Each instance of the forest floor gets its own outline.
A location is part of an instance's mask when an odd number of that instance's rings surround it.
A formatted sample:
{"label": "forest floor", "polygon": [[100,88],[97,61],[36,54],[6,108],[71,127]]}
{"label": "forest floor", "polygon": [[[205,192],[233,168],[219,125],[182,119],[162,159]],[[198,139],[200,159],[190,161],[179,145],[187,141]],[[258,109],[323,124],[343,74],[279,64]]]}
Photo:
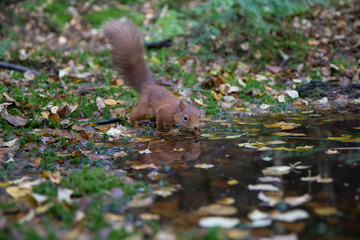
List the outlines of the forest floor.
{"label": "forest floor", "polygon": [[[251,188],[248,178],[242,182],[237,178],[213,181],[209,186],[202,182],[202,187],[215,188],[224,189],[214,203],[204,198],[210,192],[192,191],[194,199],[186,199],[186,191],[191,185],[182,177],[200,181],[195,175],[216,167],[216,162],[207,161],[221,153],[231,157],[235,150],[250,156],[255,149],[268,147],[259,151],[282,151],[300,154],[311,150],[313,142],[317,139],[347,143],[334,146],[340,150],[360,141],[358,135],[344,126],[343,132],[329,122],[347,124],[353,131],[360,128],[353,121],[360,107],[360,8],[352,1],[332,6],[316,4],[306,11],[284,18],[277,28],[253,29],[246,19],[246,14],[234,14],[236,21],[214,20],[204,14],[190,20],[186,12],[188,7],[193,14],[202,1],[193,1],[175,6],[153,2],[129,4],[123,4],[118,1],[83,2],[38,0],[34,1],[6,1],[0,5],[5,11],[0,12],[0,93],[0,239],[116,239],[128,237],[132,239],[152,238],[163,239],[207,239],[267,237],[277,235],[277,230],[251,231],[256,221],[247,215],[252,207],[241,209],[241,201],[232,206],[235,196],[241,198],[242,190],[234,190],[236,194],[230,197],[225,194],[233,185]],[[192,98],[203,113],[200,136],[194,137],[175,130],[160,134],[154,130],[154,121],[146,120],[139,129],[127,123],[127,116],[138,98],[137,93],[125,85],[114,69],[101,26],[105,21],[126,16],[142,30],[145,43],[171,39],[172,46],[157,48],[148,48],[145,57],[157,83],[167,87],[177,96],[189,102]],[[266,141],[261,137],[271,133],[279,137],[285,131],[300,130],[307,131],[302,120],[309,124],[334,127],[334,132],[321,130],[321,139],[309,132],[298,147],[294,138],[306,136],[290,132],[289,146],[276,149],[269,146],[276,140]],[[280,197],[268,200],[267,204],[281,206],[291,203],[297,205],[310,201],[310,196],[304,194],[293,200]],[[263,175],[282,175],[294,170],[308,169],[306,165],[291,162],[274,174],[262,171]],[[284,228],[288,233],[295,234],[303,230],[305,225],[287,224]],[[273,212],[260,220],[282,221],[285,216]],[[322,217],[339,212],[334,208],[315,208],[315,212],[324,211]],[[310,180],[322,183],[333,180],[321,170],[322,176]],[[338,153],[333,147],[322,145],[321,149],[331,156]],[[301,220],[304,215],[298,210],[290,222]],[[220,176],[231,169],[218,168],[225,172],[212,171],[213,176]],[[233,160],[224,158],[217,160],[225,164]],[[311,117],[330,117],[312,122]],[[25,70],[15,68],[7,63],[23,66]],[[248,223],[237,228],[239,219]],[[261,191],[273,191],[266,187],[260,186]],[[216,216],[215,220],[210,217],[201,219],[203,215]],[[252,157],[270,159],[256,154]],[[267,227],[267,222],[256,222]],[[225,146],[222,151],[215,146]],[[228,148],[230,139],[235,139]],[[210,221],[220,222],[217,226]],[[285,194],[280,189],[277,194]]]}

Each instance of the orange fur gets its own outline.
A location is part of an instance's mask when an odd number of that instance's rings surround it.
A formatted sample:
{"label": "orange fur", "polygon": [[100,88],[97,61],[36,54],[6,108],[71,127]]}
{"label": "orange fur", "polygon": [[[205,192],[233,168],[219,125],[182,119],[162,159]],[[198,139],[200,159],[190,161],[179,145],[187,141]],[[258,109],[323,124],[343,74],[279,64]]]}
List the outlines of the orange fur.
{"label": "orange fur", "polygon": [[196,108],[195,103],[191,104],[186,103],[177,98],[168,90],[161,86],[155,84],[143,56],[145,51],[141,39],[140,35],[136,27],[129,22],[120,20],[116,20],[106,23],[103,27],[105,36],[112,46],[112,60],[115,68],[127,84],[136,90],[139,94],[140,98],[135,107],[129,114],[129,122],[136,122],[145,118],[144,117],[150,114],[155,114],[156,118],[156,123],[158,130],[163,130],[166,126],[170,126],[179,124],[191,130],[195,130],[199,129],[200,113]]}

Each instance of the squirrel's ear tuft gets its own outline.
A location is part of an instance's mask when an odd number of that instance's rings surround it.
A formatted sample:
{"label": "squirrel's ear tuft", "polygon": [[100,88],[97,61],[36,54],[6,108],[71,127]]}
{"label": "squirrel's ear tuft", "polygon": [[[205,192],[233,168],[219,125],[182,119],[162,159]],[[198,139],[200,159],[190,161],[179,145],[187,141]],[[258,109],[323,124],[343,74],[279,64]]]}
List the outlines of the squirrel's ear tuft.
{"label": "squirrel's ear tuft", "polygon": [[190,100],[192,101],[192,105],[195,107],[196,107],[196,103],[194,99]]}
{"label": "squirrel's ear tuft", "polygon": [[179,105],[179,107],[180,111],[184,111],[185,110],[185,106],[186,107],[184,102],[180,100]]}

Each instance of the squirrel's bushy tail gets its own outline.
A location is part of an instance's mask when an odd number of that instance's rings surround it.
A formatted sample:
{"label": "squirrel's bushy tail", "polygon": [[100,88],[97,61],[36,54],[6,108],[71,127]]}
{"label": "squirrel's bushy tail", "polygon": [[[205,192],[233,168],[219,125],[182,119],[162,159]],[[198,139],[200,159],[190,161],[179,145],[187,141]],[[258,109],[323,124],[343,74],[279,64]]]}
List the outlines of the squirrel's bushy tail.
{"label": "squirrel's bushy tail", "polygon": [[149,85],[154,83],[151,75],[143,56],[145,52],[139,31],[137,29],[133,24],[127,21],[119,20],[115,20],[108,22],[102,27],[106,38],[112,46],[112,61],[115,68],[125,82],[139,92],[143,90]]}

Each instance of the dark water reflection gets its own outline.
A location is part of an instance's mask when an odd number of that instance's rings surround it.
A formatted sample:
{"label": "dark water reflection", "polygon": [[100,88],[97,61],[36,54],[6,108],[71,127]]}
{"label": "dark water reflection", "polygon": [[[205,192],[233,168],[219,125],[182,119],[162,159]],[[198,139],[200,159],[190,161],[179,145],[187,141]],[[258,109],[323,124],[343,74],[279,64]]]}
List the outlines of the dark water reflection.
{"label": "dark water reflection", "polygon": [[[197,141],[187,138],[152,142],[150,148],[153,153],[145,155],[134,154],[131,159],[160,166],[158,171],[166,175],[165,180],[172,184],[181,184],[181,189],[168,198],[158,197],[150,211],[162,215],[160,223],[182,229],[198,225],[198,221],[202,216],[197,215],[197,210],[203,206],[215,203],[224,198],[232,198],[236,201],[231,205],[237,208],[237,213],[232,216],[240,219],[240,223],[237,228],[247,230],[249,234],[244,238],[251,238],[281,236],[292,234],[289,239],[360,239],[360,233],[360,130],[355,128],[360,127],[360,123],[357,119],[360,115],[315,116],[307,115],[281,115],[269,117],[233,119],[229,121],[214,123],[206,123],[202,131],[206,134]],[[281,202],[273,206],[269,206],[258,198],[258,191],[250,191],[247,185],[260,184],[259,178],[264,176],[262,172],[266,167],[283,165],[288,166],[298,162],[311,167],[307,169],[293,170],[288,174],[278,176],[282,181],[269,183],[280,188],[284,197],[310,194],[312,198],[309,202],[293,207]],[[291,222],[285,222],[274,220],[270,226],[259,228],[250,228],[250,220],[246,217],[254,208],[266,212],[280,211],[284,212],[294,209],[303,209],[311,215],[308,219]],[[298,146],[313,146],[312,149],[301,151],[277,151],[273,150],[261,151],[240,147],[236,144],[248,142],[255,143],[262,143],[276,140],[281,140],[287,143],[279,145],[268,145],[272,148],[280,146],[290,148],[294,148]],[[276,123],[280,121],[299,124],[296,128],[289,130],[265,127],[265,124]],[[301,181],[301,177],[308,177],[311,170],[311,176],[320,175],[327,178],[331,178],[332,182],[324,183]],[[276,136],[276,132],[299,133],[306,134],[303,136]],[[134,175],[141,173],[144,180],[153,181],[146,177],[150,170],[134,170]],[[213,164],[214,168],[204,169],[193,167],[199,163]],[[338,154],[326,154],[326,150],[338,148]],[[139,149],[146,149],[146,143],[135,145]],[[231,135],[240,135],[245,132],[249,134],[232,138],[224,138]],[[236,179],[238,183],[231,186],[228,181]],[[264,161],[263,157],[271,157],[272,161]],[[170,210],[171,214],[165,212]]]}

